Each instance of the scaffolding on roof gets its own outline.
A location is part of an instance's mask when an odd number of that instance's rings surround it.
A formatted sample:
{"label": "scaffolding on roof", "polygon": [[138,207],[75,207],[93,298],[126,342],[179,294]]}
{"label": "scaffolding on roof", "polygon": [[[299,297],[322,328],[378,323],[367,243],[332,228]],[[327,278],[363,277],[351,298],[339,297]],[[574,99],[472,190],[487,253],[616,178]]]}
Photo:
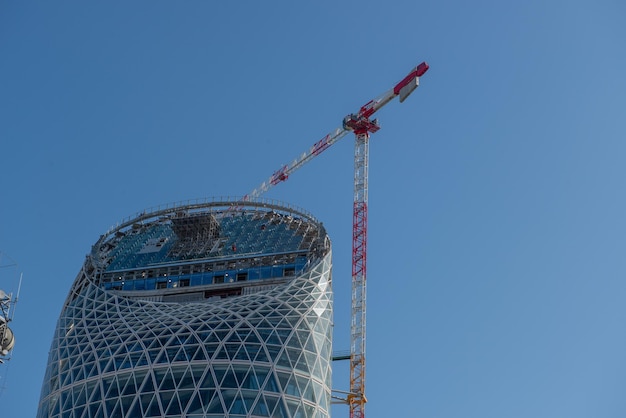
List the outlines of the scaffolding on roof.
{"label": "scaffolding on roof", "polygon": [[200,254],[209,253],[212,249],[216,241],[220,236],[220,224],[212,213],[207,213],[189,214],[185,212],[181,212],[171,219],[172,225],[172,229],[178,238],[176,245],[170,251],[170,255],[174,257],[183,257]]}

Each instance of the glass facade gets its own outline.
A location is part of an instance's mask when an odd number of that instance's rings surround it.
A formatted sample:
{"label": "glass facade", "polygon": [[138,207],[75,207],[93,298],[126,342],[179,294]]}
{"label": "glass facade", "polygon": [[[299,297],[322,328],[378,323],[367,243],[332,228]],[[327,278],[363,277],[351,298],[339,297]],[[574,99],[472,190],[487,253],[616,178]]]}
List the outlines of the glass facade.
{"label": "glass facade", "polygon": [[208,202],[200,204],[176,206],[141,215],[108,232],[96,243],[74,283],[63,308],[52,343],[37,418],[188,417],[328,417],[330,413],[332,305],[330,243],[321,224],[304,212],[269,203]]}

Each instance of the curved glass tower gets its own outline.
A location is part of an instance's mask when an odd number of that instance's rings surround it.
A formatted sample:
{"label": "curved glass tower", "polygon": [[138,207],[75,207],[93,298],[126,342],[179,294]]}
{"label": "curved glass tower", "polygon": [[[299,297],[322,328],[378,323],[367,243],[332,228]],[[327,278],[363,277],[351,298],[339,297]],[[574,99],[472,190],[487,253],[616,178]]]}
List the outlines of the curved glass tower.
{"label": "curved glass tower", "polygon": [[331,287],[331,246],[323,226],[306,212],[269,201],[208,201],[162,208],[141,214],[102,235],[93,247],[75,281],[64,304],[51,346],[37,418],[185,417],[328,417],[330,413],[332,292]]}

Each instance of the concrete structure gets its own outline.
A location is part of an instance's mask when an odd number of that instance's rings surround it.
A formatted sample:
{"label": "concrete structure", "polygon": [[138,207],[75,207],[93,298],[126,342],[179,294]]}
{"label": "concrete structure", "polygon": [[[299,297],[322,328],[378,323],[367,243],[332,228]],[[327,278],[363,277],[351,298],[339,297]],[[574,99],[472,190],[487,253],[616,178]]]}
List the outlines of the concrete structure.
{"label": "concrete structure", "polygon": [[248,202],[221,200],[196,202],[160,208],[140,214],[104,234],[92,248],[65,301],[51,346],[37,418],[186,417],[304,417],[321,418],[330,416],[331,384],[331,336],[332,306],[330,242],[322,225],[306,212],[271,201]]}

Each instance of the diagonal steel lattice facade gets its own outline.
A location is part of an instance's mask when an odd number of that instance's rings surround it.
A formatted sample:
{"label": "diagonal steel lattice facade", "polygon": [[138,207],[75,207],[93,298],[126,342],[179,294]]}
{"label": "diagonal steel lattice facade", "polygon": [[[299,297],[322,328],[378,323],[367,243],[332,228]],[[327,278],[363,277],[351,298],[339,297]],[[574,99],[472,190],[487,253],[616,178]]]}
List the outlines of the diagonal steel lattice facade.
{"label": "diagonal steel lattice facade", "polygon": [[[119,288],[106,278],[122,278],[121,271],[106,271],[115,262],[114,257],[104,258],[103,247],[111,254],[112,247],[125,228],[119,227],[99,240],[77,277],[62,310],[51,346],[37,418],[190,417],[244,417],[321,418],[330,416],[332,325],[331,253],[329,240],[320,224],[298,212],[288,211],[275,215],[280,207],[272,206],[272,224],[284,223],[297,239],[289,238],[293,252],[301,255],[304,246],[306,262],[293,276],[254,278],[253,269],[268,267],[260,264],[269,263],[275,267],[288,251],[275,252],[276,243],[263,254],[246,255],[236,251],[230,241],[246,228],[237,225],[237,234],[225,231],[228,219],[230,231],[235,231],[233,216],[241,216],[241,223],[267,216],[266,205],[218,211],[211,205],[172,207],[128,222],[131,233],[158,222],[162,232],[174,213],[196,210],[212,210],[217,224],[222,221],[222,245],[213,244],[214,256],[203,252],[202,263],[210,266],[212,282],[202,281],[191,275],[171,275],[172,268],[200,262],[192,258],[166,260],[167,248],[157,249],[153,235],[133,250],[134,254],[163,253],[162,268],[169,268],[168,288],[147,290],[139,282],[145,275],[144,265],[133,264],[134,274],[127,269]],[[236,261],[239,274],[231,269],[231,276],[249,274],[250,280],[228,283],[216,282],[220,265],[229,266],[228,259]],[[317,231],[316,240],[310,240],[300,227],[303,223]],[[181,247],[171,242],[178,255]],[[292,272],[291,267],[284,267],[283,272]]]}

